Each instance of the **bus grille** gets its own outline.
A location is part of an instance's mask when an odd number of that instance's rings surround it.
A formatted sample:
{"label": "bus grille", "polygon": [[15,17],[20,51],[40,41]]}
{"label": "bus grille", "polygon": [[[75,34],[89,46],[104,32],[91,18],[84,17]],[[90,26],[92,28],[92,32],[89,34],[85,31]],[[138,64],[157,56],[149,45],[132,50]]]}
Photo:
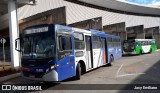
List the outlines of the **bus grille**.
{"label": "bus grille", "polygon": [[42,78],[45,73],[43,72],[38,73],[30,72],[23,71],[23,75],[27,77],[30,77],[30,75],[34,75],[35,78]]}
{"label": "bus grille", "polygon": [[49,60],[22,60],[21,65],[27,67],[25,66],[32,67],[38,67],[46,65],[48,62],[49,64]]}

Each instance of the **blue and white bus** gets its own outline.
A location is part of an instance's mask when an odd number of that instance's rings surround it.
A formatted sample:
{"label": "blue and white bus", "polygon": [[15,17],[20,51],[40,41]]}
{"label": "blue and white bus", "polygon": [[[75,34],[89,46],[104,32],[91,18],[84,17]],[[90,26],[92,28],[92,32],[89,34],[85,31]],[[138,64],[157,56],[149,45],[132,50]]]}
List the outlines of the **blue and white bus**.
{"label": "blue and white bus", "polygon": [[111,63],[115,60],[119,59],[122,55],[120,37],[106,34],[104,32],[93,30],[85,30],[66,26],[55,24],[43,24],[41,25],[37,25],[29,27],[26,28],[20,36],[20,38],[16,40],[16,45],[20,40],[20,49],[15,50],[20,51],[21,55],[22,76],[25,78],[33,80],[46,81],[61,81],[71,77],[75,77],[75,79],[80,79],[81,74],[83,74],[88,71],[107,64],[111,65]]}

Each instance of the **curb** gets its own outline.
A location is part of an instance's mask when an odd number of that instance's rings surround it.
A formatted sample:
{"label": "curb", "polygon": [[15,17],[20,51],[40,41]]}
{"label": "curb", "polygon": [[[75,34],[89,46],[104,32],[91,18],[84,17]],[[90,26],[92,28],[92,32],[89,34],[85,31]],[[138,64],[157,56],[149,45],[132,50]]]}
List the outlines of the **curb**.
{"label": "curb", "polygon": [[13,78],[19,77],[20,75],[20,73],[15,73],[17,74],[7,75],[9,76],[0,77],[0,82],[3,82]]}

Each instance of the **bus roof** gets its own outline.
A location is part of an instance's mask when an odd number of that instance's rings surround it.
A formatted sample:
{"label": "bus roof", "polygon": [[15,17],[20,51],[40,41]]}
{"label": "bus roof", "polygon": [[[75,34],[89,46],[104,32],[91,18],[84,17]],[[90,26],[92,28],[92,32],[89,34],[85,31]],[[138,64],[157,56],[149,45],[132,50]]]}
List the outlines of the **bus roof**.
{"label": "bus roof", "polygon": [[137,41],[155,41],[155,39],[134,39]]}
{"label": "bus roof", "polygon": [[135,40],[141,41],[145,41],[156,40],[154,39],[136,39]]}
{"label": "bus roof", "polygon": [[101,36],[102,37],[108,37],[117,38],[121,38],[118,36],[107,34],[104,32],[98,30],[90,29],[91,33],[93,34],[97,34]]}
{"label": "bus roof", "polygon": [[124,41],[132,41],[134,40],[135,41],[155,41],[155,39],[131,39],[127,40]]}
{"label": "bus roof", "polygon": [[72,27],[72,30],[76,32],[87,33],[87,34],[91,34],[91,32],[90,31],[78,28],[76,28]]}
{"label": "bus roof", "polygon": [[67,26],[62,25],[58,24],[40,24],[31,26],[25,28],[24,30],[34,28],[47,26],[50,27],[54,26],[57,27],[61,27],[66,29],[73,30],[76,32],[86,33],[91,34],[96,34],[100,36],[101,37],[108,37],[117,38],[121,38],[118,36],[107,34],[105,32],[97,30],[92,29],[88,29],[88,30],[78,28]]}

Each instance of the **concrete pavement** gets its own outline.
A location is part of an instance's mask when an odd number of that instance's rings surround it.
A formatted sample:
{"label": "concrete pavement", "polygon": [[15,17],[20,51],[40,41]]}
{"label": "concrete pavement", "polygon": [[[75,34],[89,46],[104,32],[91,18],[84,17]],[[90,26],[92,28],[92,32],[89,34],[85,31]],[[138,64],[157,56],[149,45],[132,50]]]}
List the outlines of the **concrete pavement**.
{"label": "concrete pavement", "polygon": [[[44,93],[53,93],[51,92],[58,93],[89,93],[114,93],[156,93],[160,93],[160,91],[158,90],[149,91],[149,90],[138,91],[129,90],[131,91],[115,90],[77,90],[57,90],[58,85],[70,84],[66,87],[72,86],[74,84],[78,84],[78,86],[82,84],[86,84],[91,87],[94,86],[91,84],[106,84],[107,86],[111,84],[124,84],[126,88],[127,86],[127,84],[160,84],[160,73],[159,75],[160,67],[160,51],[157,51],[151,54],[146,54],[138,56],[130,56],[124,57],[116,61],[115,62],[112,67],[104,66],[102,67],[92,71],[88,72],[82,76],[81,80],[75,80],[71,79],[65,80],[61,82],[57,85],[53,83],[54,84],[43,83],[45,82],[32,81],[19,77],[3,82],[3,84],[24,84],[28,85],[41,84],[45,85],[45,86],[44,90],[40,91],[33,91],[31,92]],[[17,92],[19,91],[14,91]]]}

